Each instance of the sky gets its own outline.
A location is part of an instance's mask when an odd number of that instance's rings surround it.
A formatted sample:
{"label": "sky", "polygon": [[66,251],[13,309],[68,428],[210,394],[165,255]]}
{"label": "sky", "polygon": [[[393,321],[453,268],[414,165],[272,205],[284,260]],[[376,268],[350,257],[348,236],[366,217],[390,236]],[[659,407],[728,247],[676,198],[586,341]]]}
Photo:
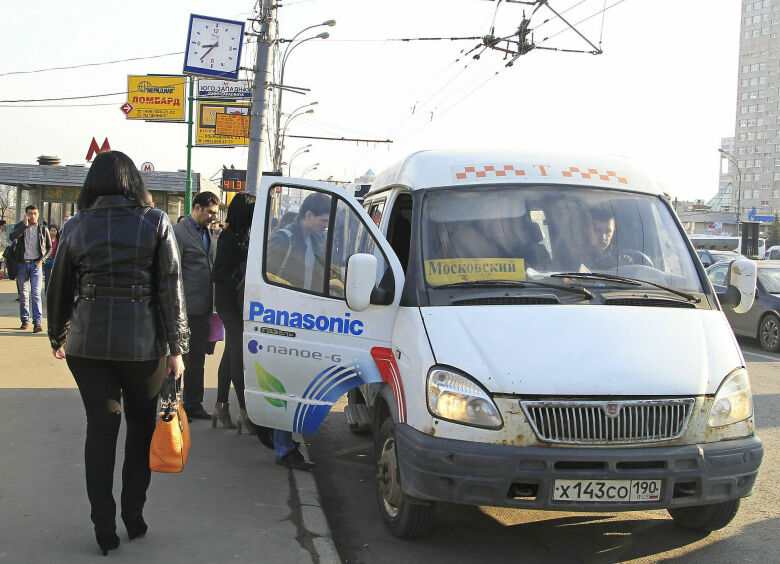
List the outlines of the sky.
{"label": "sky", "polygon": [[[391,140],[392,144],[286,139],[285,160],[298,148],[313,143],[292,162],[293,177],[316,165],[305,177],[351,181],[370,169],[377,173],[414,151],[424,149],[532,149],[617,154],[631,157],[650,172],[671,196],[683,200],[708,199],[717,193],[720,139],[734,134],[741,0],[550,0],[550,5],[572,23],[585,36],[604,50],[598,55],[535,49],[507,67],[502,54],[491,50],[470,52],[480,41],[392,41],[401,38],[438,37],[483,37],[494,24],[497,37],[515,33],[527,5],[487,0],[282,0],[277,13],[280,37],[290,39],[303,28],[332,19],[336,26],[315,28],[299,37],[303,39],[327,30],[331,37],[309,41],[290,53],[284,83],[311,89],[306,95],[284,92],[283,113],[316,101],[315,112],[291,120],[287,134]],[[127,89],[127,75],[181,73],[190,13],[242,21],[252,16],[253,0],[96,2],[77,0],[3,0],[0,70],[0,162],[35,164],[38,155],[57,155],[64,164],[84,164],[92,137],[128,154],[138,164],[149,161],[159,171],[186,169],[187,125],[126,120],[120,109],[127,94],[79,100],[17,103],[12,100],[72,97],[121,92]],[[547,47],[590,50],[588,45],[543,6],[530,18],[536,44]],[[248,148],[193,148],[192,169],[210,178],[224,166],[246,169]],[[51,68],[169,54],[175,55],[74,69],[42,71]],[[254,67],[255,44],[244,48],[242,67]],[[242,71],[241,78],[252,79],[251,72]]]}

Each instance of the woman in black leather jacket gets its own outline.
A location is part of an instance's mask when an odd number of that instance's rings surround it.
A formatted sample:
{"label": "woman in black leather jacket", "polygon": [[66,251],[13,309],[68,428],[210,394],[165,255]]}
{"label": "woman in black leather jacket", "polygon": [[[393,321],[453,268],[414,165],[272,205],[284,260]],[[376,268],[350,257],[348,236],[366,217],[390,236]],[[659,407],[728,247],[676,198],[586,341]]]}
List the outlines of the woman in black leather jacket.
{"label": "woman in black leather jacket", "polygon": [[212,413],[213,427],[218,420],[227,428],[233,427],[230,416],[228,398],[231,382],[232,382],[239,406],[239,415],[237,421],[239,433],[245,426],[250,433],[256,432],[247,415],[244,392],[243,353],[243,321],[242,314],[244,282],[249,242],[249,233],[252,221],[255,203],[255,199],[253,195],[242,192],[235,195],[229,206],[226,220],[228,227],[221,233],[217,243],[217,250],[212,272],[212,277],[215,287],[215,307],[225,327],[225,347],[218,371],[218,381],[217,402]]}
{"label": "woman in black leather jacket", "polygon": [[157,400],[164,375],[173,372],[178,378],[184,370],[181,355],[187,352],[189,335],[176,241],[167,215],[151,206],[151,198],[132,160],[122,152],[111,151],[98,154],[88,173],[78,201],[79,212],[63,226],[47,295],[48,333],[54,358],[65,358],[80,391],[87,415],[85,458],[87,489],[97,541],[104,554],[120,545],[115,523],[116,507],[112,492],[116,444],[123,404],[127,426],[120,512],[130,539],[143,535],[147,529],[142,513],[151,474],[149,466],[149,449],[156,422]]}

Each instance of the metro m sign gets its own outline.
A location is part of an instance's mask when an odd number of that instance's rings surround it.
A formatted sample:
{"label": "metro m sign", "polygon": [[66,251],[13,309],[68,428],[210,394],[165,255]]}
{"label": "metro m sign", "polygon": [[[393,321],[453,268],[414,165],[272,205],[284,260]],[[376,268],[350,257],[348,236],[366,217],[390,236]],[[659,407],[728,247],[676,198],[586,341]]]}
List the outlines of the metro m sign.
{"label": "metro m sign", "polygon": [[88,162],[92,160],[94,156],[102,152],[108,151],[112,150],[106,137],[103,143],[99,148],[95,139],[93,136],[86,158]]}

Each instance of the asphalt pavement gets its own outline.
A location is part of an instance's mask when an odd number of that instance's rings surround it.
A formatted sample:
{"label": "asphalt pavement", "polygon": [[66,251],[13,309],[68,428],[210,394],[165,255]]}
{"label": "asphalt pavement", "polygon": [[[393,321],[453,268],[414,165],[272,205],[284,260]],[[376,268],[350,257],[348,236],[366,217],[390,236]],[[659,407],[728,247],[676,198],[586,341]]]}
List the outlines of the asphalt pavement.
{"label": "asphalt pavement", "polygon": [[[297,562],[329,563],[340,562],[313,477],[308,473],[288,470],[275,464],[273,453],[261,445],[255,437],[222,428],[212,429],[210,421],[196,420],[191,424],[192,446],[185,470],[179,474],[153,474],[144,516],[150,528],[146,536],[130,542],[118,517],[118,530],[121,546],[108,554],[114,561],[190,563],[243,562]],[[20,331],[15,283],[0,279],[0,445],[0,563],[82,563],[100,555],[90,523],[84,476],[83,449],[86,421],[78,391],[64,361],[53,359],[46,334]],[[216,375],[223,348],[221,342],[212,356],[207,357],[205,408],[213,406],[216,396]],[[115,498],[119,497],[124,439],[124,422],[120,430],[114,486]],[[238,409],[231,391],[231,411],[235,417]]]}

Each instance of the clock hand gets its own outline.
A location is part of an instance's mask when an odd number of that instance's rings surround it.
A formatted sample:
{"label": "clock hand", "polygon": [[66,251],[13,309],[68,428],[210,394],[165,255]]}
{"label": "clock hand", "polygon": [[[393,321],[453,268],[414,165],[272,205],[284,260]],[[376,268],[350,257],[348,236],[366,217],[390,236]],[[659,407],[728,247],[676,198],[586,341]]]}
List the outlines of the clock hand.
{"label": "clock hand", "polygon": [[203,45],[200,47],[207,48],[214,47],[218,46],[218,43],[214,43],[216,44],[207,45]]}
{"label": "clock hand", "polygon": [[201,63],[207,55],[216,47],[220,44],[216,43],[207,47],[209,47],[209,48],[200,59]]}

